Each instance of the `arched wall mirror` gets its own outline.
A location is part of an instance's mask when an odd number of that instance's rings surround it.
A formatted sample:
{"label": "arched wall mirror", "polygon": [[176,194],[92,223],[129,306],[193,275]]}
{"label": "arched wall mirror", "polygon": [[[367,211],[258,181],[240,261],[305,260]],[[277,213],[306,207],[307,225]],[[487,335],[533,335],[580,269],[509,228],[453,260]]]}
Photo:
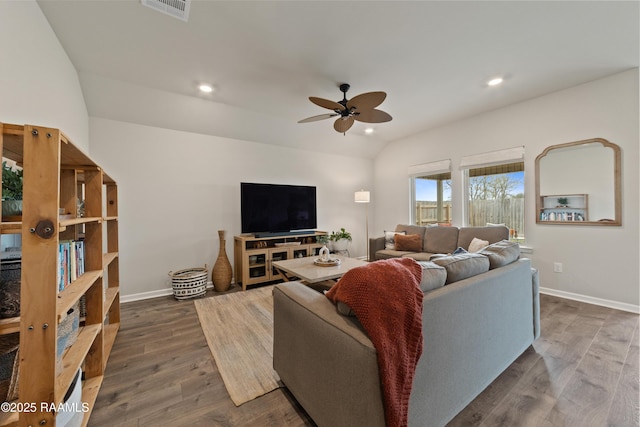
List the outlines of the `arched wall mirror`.
{"label": "arched wall mirror", "polygon": [[621,226],[621,216],[621,151],[619,146],[601,138],[595,138],[547,147],[535,160],[536,178],[536,200],[537,224]]}

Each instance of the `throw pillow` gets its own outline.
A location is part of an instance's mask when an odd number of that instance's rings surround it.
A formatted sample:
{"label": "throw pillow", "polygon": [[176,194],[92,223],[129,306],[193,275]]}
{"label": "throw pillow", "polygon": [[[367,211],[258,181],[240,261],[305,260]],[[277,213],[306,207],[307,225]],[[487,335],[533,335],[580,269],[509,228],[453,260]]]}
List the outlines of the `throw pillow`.
{"label": "throw pillow", "polygon": [[473,253],[468,253],[441,257],[433,260],[434,263],[445,268],[447,272],[446,284],[448,284],[474,276],[489,271],[489,259],[484,255]]}
{"label": "throw pillow", "polygon": [[395,236],[396,234],[400,234],[404,235],[407,233],[403,231],[400,232],[396,231],[385,231],[385,249],[390,250],[394,250],[396,249],[395,244]]}
{"label": "throw pillow", "polygon": [[489,241],[476,238],[472,238],[474,239],[470,243],[468,251],[471,252],[478,252],[489,245]]}
{"label": "throw pillow", "polygon": [[426,261],[419,261],[418,263],[422,268],[422,277],[420,287],[423,292],[427,292],[444,286],[446,281],[447,273],[445,268],[436,264],[432,262]]}
{"label": "throw pillow", "polygon": [[502,240],[486,247],[478,253],[485,256],[489,259],[490,269],[498,268],[512,263],[520,257],[520,249],[518,243],[507,240]]}
{"label": "throw pillow", "polygon": [[417,234],[407,235],[399,234],[395,234],[395,240],[396,250],[400,251],[404,251],[419,252],[422,250],[422,237]]}

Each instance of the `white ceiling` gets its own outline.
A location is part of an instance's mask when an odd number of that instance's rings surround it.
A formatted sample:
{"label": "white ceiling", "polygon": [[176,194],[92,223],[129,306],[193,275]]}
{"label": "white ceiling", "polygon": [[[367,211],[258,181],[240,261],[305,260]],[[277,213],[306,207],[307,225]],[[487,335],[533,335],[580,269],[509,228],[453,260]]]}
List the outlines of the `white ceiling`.
{"label": "white ceiling", "polygon": [[[371,158],[387,143],[427,129],[639,66],[639,3],[607,1],[473,1],[469,2],[447,1],[193,1],[187,23],[145,7],[138,1],[85,1],[41,0],[37,1],[78,71],[89,115],[147,125]],[[374,135],[364,135],[365,124],[358,123],[344,136],[333,131],[332,120],[298,124],[301,118],[330,112],[309,102],[309,95],[340,101],[339,83],[351,83],[349,98],[360,93],[381,90],[387,92],[387,99],[379,108],[394,116],[392,122],[375,125]],[[197,85],[202,82],[212,83],[216,91],[209,95],[198,94]],[[498,75],[506,79],[501,86],[489,88],[485,81]]]}

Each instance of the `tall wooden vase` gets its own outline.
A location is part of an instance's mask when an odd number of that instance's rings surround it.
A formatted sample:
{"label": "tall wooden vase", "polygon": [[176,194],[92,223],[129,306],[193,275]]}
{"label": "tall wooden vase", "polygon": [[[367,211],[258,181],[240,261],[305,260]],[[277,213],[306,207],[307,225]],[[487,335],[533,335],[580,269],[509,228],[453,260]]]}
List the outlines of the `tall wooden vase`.
{"label": "tall wooden vase", "polygon": [[220,292],[224,292],[229,289],[232,277],[232,268],[226,253],[225,244],[225,230],[220,230],[218,231],[220,243],[219,255],[215,262],[212,272],[212,279],[215,291]]}

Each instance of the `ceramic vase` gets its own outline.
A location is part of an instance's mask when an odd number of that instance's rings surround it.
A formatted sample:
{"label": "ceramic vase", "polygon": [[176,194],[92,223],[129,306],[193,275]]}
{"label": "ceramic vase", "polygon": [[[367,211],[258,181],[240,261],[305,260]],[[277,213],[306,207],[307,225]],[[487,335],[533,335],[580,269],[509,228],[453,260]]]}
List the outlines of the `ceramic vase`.
{"label": "ceramic vase", "polygon": [[226,253],[225,242],[225,230],[220,230],[218,231],[220,243],[219,255],[214,264],[212,272],[212,281],[216,292],[224,292],[229,289],[232,277],[232,268]]}

